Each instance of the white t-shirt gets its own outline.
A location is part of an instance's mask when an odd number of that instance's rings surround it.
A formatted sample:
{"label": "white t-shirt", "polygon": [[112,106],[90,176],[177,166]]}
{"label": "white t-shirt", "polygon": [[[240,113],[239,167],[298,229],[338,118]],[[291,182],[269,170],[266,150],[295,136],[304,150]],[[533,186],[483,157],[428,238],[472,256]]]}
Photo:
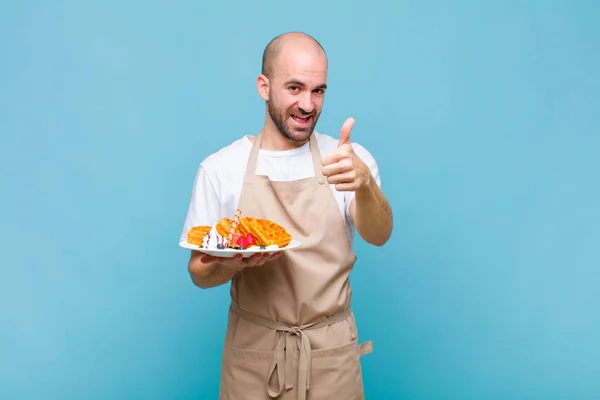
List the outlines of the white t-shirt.
{"label": "white t-shirt", "polygon": [[[191,197],[180,240],[187,241],[187,233],[192,226],[205,225],[211,226],[223,217],[233,218],[238,206],[246,168],[252,145],[248,136],[246,135],[207,157],[199,166],[194,182]],[[314,169],[309,144],[307,143],[301,147],[292,150],[278,151],[259,150],[256,174],[268,176],[271,181],[284,181],[297,180],[314,176]],[[341,192],[336,190],[334,185],[330,185],[346,227],[351,243],[354,236],[354,225],[349,212],[350,204],[355,192]],[[376,161],[366,149],[359,144],[351,143],[355,152],[369,168],[378,186],[382,186]],[[314,132],[322,157],[335,150],[338,145],[338,139]]]}

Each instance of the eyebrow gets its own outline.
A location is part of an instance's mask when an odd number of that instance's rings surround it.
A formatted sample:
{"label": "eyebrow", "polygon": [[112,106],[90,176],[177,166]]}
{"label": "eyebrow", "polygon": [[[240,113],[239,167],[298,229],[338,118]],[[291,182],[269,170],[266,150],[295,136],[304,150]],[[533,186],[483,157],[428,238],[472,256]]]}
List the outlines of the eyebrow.
{"label": "eyebrow", "polygon": [[[296,79],[292,79],[285,82],[285,85],[294,84],[300,86],[304,86],[306,85],[302,82]],[[327,84],[325,83],[319,85],[314,89],[325,89],[327,88]]]}

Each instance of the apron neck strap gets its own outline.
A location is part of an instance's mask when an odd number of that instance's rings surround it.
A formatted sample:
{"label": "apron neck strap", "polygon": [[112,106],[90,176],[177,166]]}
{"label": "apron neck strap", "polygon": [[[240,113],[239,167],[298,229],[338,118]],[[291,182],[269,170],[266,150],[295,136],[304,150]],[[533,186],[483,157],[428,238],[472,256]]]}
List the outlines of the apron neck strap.
{"label": "apron neck strap", "polygon": [[[254,139],[249,157],[245,174],[246,179],[253,177],[256,172],[258,156],[262,141],[263,134],[261,131]],[[324,179],[322,173],[321,156],[317,141],[315,137],[314,131],[309,140],[309,145],[312,157],[314,172],[319,184],[324,184]]]}
{"label": "apron neck strap", "polygon": [[312,158],[315,177],[321,185],[325,182],[324,178],[322,174],[322,168],[321,155],[318,144],[315,135],[314,131],[310,137],[309,143],[311,151]]}
{"label": "apron neck strap", "polygon": [[262,130],[255,138],[252,146],[248,161],[246,170],[245,175],[246,180],[247,180],[255,175],[257,164],[258,154],[261,146],[262,140]]}

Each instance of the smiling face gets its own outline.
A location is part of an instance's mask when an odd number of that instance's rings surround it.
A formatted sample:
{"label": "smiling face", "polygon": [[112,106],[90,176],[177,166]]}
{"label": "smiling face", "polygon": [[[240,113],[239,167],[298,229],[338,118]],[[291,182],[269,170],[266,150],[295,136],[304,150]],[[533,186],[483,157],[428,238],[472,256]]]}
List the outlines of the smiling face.
{"label": "smiling face", "polygon": [[312,134],[322,110],[326,87],[327,69],[327,59],[322,49],[311,42],[302,39],[296,43],[289,43],[283,46],[274,61],[268,77],[263,75],[259,79],[259,92],[266,101],[269,121],[284,138],[296,142],[305,142]]}

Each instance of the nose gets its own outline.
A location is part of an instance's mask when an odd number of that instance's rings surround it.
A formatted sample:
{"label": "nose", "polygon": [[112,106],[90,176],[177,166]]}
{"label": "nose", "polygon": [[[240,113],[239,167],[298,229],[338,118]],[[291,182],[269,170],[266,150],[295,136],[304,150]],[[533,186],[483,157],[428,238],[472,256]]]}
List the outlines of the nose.
{"label": "nose", "polygon": [[313,101],[312,95],[309,91],[302,93],[298,101],[298,107],[304,112],[308,114],[312,113],[315,108],[315,105]]}

